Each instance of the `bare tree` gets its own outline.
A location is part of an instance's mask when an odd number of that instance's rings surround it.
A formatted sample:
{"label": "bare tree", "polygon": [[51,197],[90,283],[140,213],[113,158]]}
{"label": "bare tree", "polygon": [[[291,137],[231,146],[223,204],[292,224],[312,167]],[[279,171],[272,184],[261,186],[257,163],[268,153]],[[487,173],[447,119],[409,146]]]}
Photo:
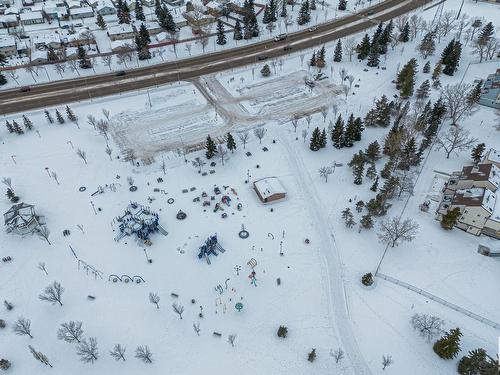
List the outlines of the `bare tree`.
{"label": "bare tree", "polygon": [[180,319],[182,319],[182,315],[184,310],[184,307],[176,302],[175,301],[172,305],[173,311],[179,315]]}
{"label": "bare tree", "polygon": [[97,341],[96,337],[89,337],[88,341],[84,337],[81,341],[77,346],[77,355],[80,355],[80,360],[86,363],[94,363],[98,359],[99,355]]}
{"label": "bare tree", "polygon": [[237,133],[238,135],[238,137],[243,144],[245,150],[246,147],[246,144],[248,140],[250,135],[249,132],[245,131],[243,132]]}
{"label": "bare tree", "polygon": [[237,335],[235,334],[231,334],[229,335],[228,336],[228,342],[232,345],[230,346],[234,347],[234,345]]}
{"label": "bare tree", "polygon": [[110,111],[107,109],[103,108],[102,111],[102,113],[109,122],[110,119]]}
{"label": "bare tree", "polygon": [[303,143],[305,143],[305,141],[308,135],[308,133],[307,129],[303,129],[302,132]]}
{"label": "bare tree", "polygon": [[219,156],[221,159],[222,166],[224,166],[224,161],[227,160],[227,156],[228,152],[226,148],[222,145],[220,143],[217,147],[217,152]]}
{"label": "bare tree", "polygon": [[326,183],[328,182],[328,176],[333,173],[333,168],[330,166],[324,166],[319,169],[319,173],[320,177],[324,178]]}
{"label": "bare tree", "polygon": [[189,54],[190,57],[191,55],[191,51],[192,47],[191,43],[185,43],[185,49]]}
{"label": "bare tree", "polygon": [[24,70],[28,73],[30,73],[35,83],[36,82],[37,82],[35,75],[38,77],[38,73],[34,66],[30,65],[29,65],[24,68]]}
{"label": "bare tree", "polygon": [[32,340],[33,336],[31,334],[31,330],[30,326],[31,324],[31,320],[23,317],[19,317],[14,324],[13,329],[16,335],[24,336],[25,335],[29,336]]}
{"label": "bare tree", "polygon": [[56,172],[53,171],[50,173],[52,178],[55,180],[58,185],[59,185],[58,177]]}
{"label": "bare tree", "polygon": [[441,27],[443,30],[443,35],[445,38],[448,34],[450,32],[456,28],[456,20],[457,22],[456,13],[450,9],[442,14],[440,21]]}
{"label": "bare tree", "polygon": [[62,300],[62,295],[64,291],[64,289],[61,285],[61,284],[56,281],[53,282],[53,283],[45,288],[43,293],[39,295],[39,299],[43,301],[51,302],[52,304],[59,303],[61,307],[62,305],[63,307]]}
{"label": "bare tree", "polygon": [[259,140],[259,144],[261,144],[261,142],[267,131],[268,130],[263,127],[259,127],[255,129],[254,130],[254,134]]}
{"label": "bare tree", "polygon": [[383,355],[382,358],[382,369],[384,370],[394,362],[391,355]]}
{"label": "bare tree", "polygon": [[321,113],[324,119],[324,122],[326,122],[326,118],[328,114],[329,110],[327,106],[322,106],[320,110],[321,110]]}
{"label": "bare tree", "polygon": [[34,358],[44,364],[52,368],[53,367],[51,363],[50,363],[48,359],[43,353],[39,352],[36,351],[35,348],[30,345],[28,345],[28,347],[30,350]]}
{"label": "bare tree", "polygon": [[122,346],[120,345],[122,344],[115,344],[115,345],[112,351],[110,351],[110,356],[113,358],[117,361],[121,360],[123,361],[127,360],[125,358],[125,354],[126,348]]}
{"label": "bare tree", "polygon": [[336,363],[338,363],[343,359],[345,355],[344,351],[340,348],[338,348],[332,353],[331,353],[334,358]]}
{"label": "bare tree", "polygon": [[57,62],[59,63],[54,64],[54,68],[57,73],[61,76],[62,79],[64,73],[66,69],[66,64],[61,62]]}
{"label": "bare tree", "polygon": [[349,75],[345,78],[348,80],[349,84],[349,88],[352,89],[353,82],[355,81],[355,77],[353,75]]}
{"label": "bare tree", "polygon": [[398,198],[404,195],[413,195],[415,184],[414,182],[416,178],[416,173],[412,170],[408,171],[404,170],[398,172],[394,174],[397,179],[397,193]]}
{"label": "bare tree", "polygon": [[411,36],[411,40],[413,40],[417,36],[419,31],[425,28],[425,22],[421,16],[418,16],[415,14],[410,17],[409,22]]}
{"label": "bare tree", "polygon": [[40,264],[39,262],[37,268],[43,271],[43,273],[44,271],[47,276],[48,274],[48,273],[46,269],[46,264],[44,262],[40,262]]}
{"label": "bare tree", "polygon": [[350,92],[350,87],[347,85],[342,85],[342,90],[345,96],[346,101]]}
{"label": "bare tree", "polygon": [[112,150],[108,144],[105,149],[106,154],[109,156],[110,161],[112,161]]}
{"label": "bare tree", "polygon": [[83,150],[79,148],[78,148],[76,152],[76,153],[85,163],[86,165],[87,163],[87,159],[86,152]]}
{"label": "bare tree", "polygon": [[206,164],[204,160],[199,157],[196,157],[195,160],[192,161],[192,165],[197,168],[198,168],[198,172],[201,173],[202,167]]}
{"label": "bare tree", "polygon": [[447,109],[447,113],[452,122],[452,125],[456,125],[459,120],[464,116],[468,116],[471,112],[478,104],[474,101],[469,99],[469,95],[472,88],[472,84],[459,83],[452,85],[447,85],[442,91],[442,97]]}
{"label": "bare tree", "polygon": [[97,129],[99,132],[104,138],[107,144],[108,138],[109,126],[109,122],[106,120],[101,119],[101,120],[98,121],[96,125]]}
{"label": "bare tree", "polygon": [[352,62],[352,57],[355,53],[357,48],[357,43],[355,39],[353,38],[348,38],[344,40],[343,45],[344,53],[349,56],[349,62]]}
{"label": "bare tree", "polygon": [[381,242],[385,243],[393,247],[399,244],[399,242],[405,241],[409,242],[413,240],[417,233],[419,228],[418,224],[411,219],[408,218],[403,220],[399,217],[395,217],[383,220],[380,225],[379,231],[377,234]]}
{"label": "bare tree", "polygon": [[16,70],[10,70],[6,72],[9,74],[10,78],[11,78],[15,81],[17,85],[19,85],[19,81],[18,80],[19,76],[17,75]]}
{"label": "bare tree", "polygon": [[193,328],[195,332],[198,335],[196,336],[200,336],[200,324],[198,321],[197,323],[193,323]]}
{"label": "bare tree", "polygon": [[419,335],[424,338],[429,342],[442,333],[442,328],[444,321],[438,317],[425,314],[414,314],[411,319],[410,322],[414,330],[418,331]]}
{"label": "bare tree", "polygon": [[91,115],[87,115],[87,123],[92,126],[93,126],[94,130],[96,130],[97,120],[95,117],[96,116]]}
{"label": "bare tree", "polygon": [[57,339],[65,341],[71,343],[75,342],[80,343],[83,334],[82,323],[81,321],[71,321],[62,323],[60,327],[57,332]]}
{"label": "bare tree", "polygon": [[67,62],[67,64],[69,68],[72,72],[76,72],[80,77],[79,68],[79,61],[75,59],[69,59]]}
{"label": "bare tree", "polygon": [[339,71],[339,75],[341,79],[341,83],[343,83],[345,80],[348,74],[348,71],[344,68],[343,68]]}
{"label": "bare tree", "polygon": [[104,65],[108,67],[111,72],[112,68],[111,67],[113,63],[113,56],[111,55],[106,55],[108,56],[103,56],[101,59]]}
{"label": "bare tree", "polygon": [[47,226],[45,225],[41,225],[36,229],[36,233],[40,238],[44,240],[50,245],[51,245],[49,238],[50,232]]}
{"label": "bare tree", "polygon": [[460,152],[465,151],[471,148],[478,140],[478,139],[471,137],[469,131],[459,126],[453,126],[443,135],[437,137],[436,142],[436,148],[439,150],[443,148],[446,154],[446,158],[450,158],[451,153],[459,154],[457,153]]}
{"label": "bare tree", "polygon": [[149,364],[153,362],[152,355],[152,353],[147,345],[143,346],[141,345],[136,348],[135,353],[135,358],[142,360],[144,363],[148,363]]}
{"label": "bare tree", "polygon": [[157,309],[159,309],[159,305],[160,297],[155,293],[150,292],[149,295],[149,301],[157,307]]}

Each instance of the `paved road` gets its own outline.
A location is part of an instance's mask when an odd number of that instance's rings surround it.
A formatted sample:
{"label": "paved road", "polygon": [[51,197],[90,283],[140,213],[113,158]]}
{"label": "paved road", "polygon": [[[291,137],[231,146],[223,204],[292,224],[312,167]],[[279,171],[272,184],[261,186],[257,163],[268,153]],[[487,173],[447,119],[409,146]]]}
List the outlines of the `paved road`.
{"label": "paved road", "polygon": [[0,113],[5,114],[19,112],[77,101],[110,95],[154,86],[175,81],[188,79],[233,68],[251,64],[257,61],[259,56],[266,56],[270,59],[288,54],[282,47],[289,45],[293,47],[292,52],[305,49],[354,34],[371,27],[375,24],[391,19],[420,7],[432,0],[387,0],[349,16],[318,25],[317,29],[311,32],[307,30],[297,32],[289,35],[286,41],[276,42],[270,40],[249,45],[186,59],[130,70],[124,76],[118,77],[113,73],[92,76],[85,78],[57,81],[53,83],[43,84],[33,86],[30,92],[22,93],[17,89],[0,91]]}

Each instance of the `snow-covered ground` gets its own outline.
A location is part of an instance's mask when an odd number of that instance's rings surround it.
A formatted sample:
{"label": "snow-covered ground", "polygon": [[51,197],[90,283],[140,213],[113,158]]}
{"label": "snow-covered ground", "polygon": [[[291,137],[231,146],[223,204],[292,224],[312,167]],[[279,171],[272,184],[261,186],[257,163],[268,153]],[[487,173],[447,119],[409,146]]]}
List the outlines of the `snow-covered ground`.
{"label": "snow-covered ground", "polygon": [[[0,129],[0,176],[11,176],[15,193],[45,216],[51,233],[51,246],[35,237],[21,238],[4,232],[0,236],[0,256],[12,256],[13,262],[0,264],[0,289],[2,298],[12,302],[15,308],[0,315],[9,325],[0,332],[1,356],[13,362],[12,374],[39,374],[50,370],[31,358],[27,344],[45,353],[54,365],[52,374],[126,373],[227,374],[234,373],[311,374],[455,374],[457,360],[469,350],[482,346],[494,357],[497,352],[498,330],[405,288],[376,277],[374,289],[363,288],[360,276],[377,268],[385,249],[373,231],[346,229],[339,212],[350,206],[358,222],[362,214],[355,213],[355,202],[373,197],[367,177],[361,186],[354,185],[348,163],[354,153],[376,140],[381,144],[388,129],[365,129],[362,140],[349,149],[328,148],[311,153],[307,143],[314,127],[328,127],[335,117],[333,103],[342,115],[364,116],[378,96],[397,94],[393,83],[395,71],[414,55],[421,34],[413,42],[397,45],[378,70],[355,62],[332,63],[333,45],[327,45],[327,78],[310,91],[302,79],[316,71],[306,69],[312,51],[294,54],[271,67],[271,77],[262,78],[259,71],[266,62],[200,79],[94,101],[69,104],[79,118],[80,129],[71,123],[49,125],[40,111],[28,114],[36,129],[19,137]],[[485,237],[476,237],[458,230],[444,231],[431,213],[422,213],[418,206],[439,187],[439,174],[459,170],[471,161],[468,151],[447,159],[442,151],[432,149],[422,164],[413,196],[393,201],[388,216],[412,217],[421,227],[415,241],[388,249],[379,271],[499,324],[500,262],[476,253],[479,244],[498,248],[498,241]],[[198,143],[209,133],[218,137],[228,129],[234,132],[262,125],[268,130],[261,145],[252,132],[245,150],[237,136],[238,149],[222,164],[216,156],[216,167],[204,166],[203,172],[216,171],[203,176],[189,162],[198,156],[204,159],[204,151],[194,151],[185,157],[174,149]],[[152,235],[152,247],[138,246],[129,236],[116,243],[113,221],[132,200],[156,210],[169,236]],[[447,328],[462,328],[462,351],[456,360],[445,361],[436,356],[431,345],[414,332],[409,321],[414,312],[441,316]],[[94,365],[79,362],[74,345],[58,341],[55,334],[60,322],[82,320],[86,337],[97,336],[101,356]],[[481,106],[473,115],[459,122],[488,147],[500,147],[494,110]],[[498,67],[497,61],[478,64],[466,46],[455,77],[441,76],[442,84],[482,79]],[[267,176],[278,176],[288,193],[287,200],[267,206],[262,205],[247,181]],[[224,206],[227,218],[200,203],[192,201],[205,191],[211,197],[215,184],[232,198],[231,208]],[[110,110],[112,160],[105,154],[106,140],[85,122],[87,114],[102,118],[101,108]],[[207,236],[216,233],[225,250],[208,265],[197,257],[197,250]],[[37,295],[54,279],[65,287],[62,308],[39,301]],[[494,4],[465,2],[463,12],[494,21],[499,8]],[[18,315],[31,319],[34,339],[14,335],[11,328]],[[147,366],[132,357],[137,345],[149,345],[155,361]],[[356,79],[347,97],[338,92],[342,67]],[[110,274],[143,276],[146,283],[135,285],[107,281]],[[153,164],[137,166],[124,162],[122,152],[130,148]],[[117,363],[107,354],[117,342],[127,346],[127,362]],[[103,272],[102,281],[80,269],[69,245],[79,258]],[[327,183],[318,174],[319,167],[340,163]],[[250,285],[248,260],[256,259],[257,286]],[[337,365],[328,352],[341,346],[347,357]],[[445,37],[430,60],[433,67],[452,35]],[[181,321],[170,307],[175,300],[186,307]],[[289,337],[283,340],[275,336],[279,324],[289,327]],[[149,291],[161,296],[159,311],[148,301]],[[395,362],[382,372],[381,355],[391,355]],[[296,114],[302,116],[296,133],[289,120]],[[319,358],[312,364],[305,359],[313,347]],[[78,148],[87,152],[88,165],[75,155]],[[139,190],[130,193],[126,177],[131,176]],[[245,241],[237,236],[243,225],[251,234]],[[22,122],[21,114],[4,116],[3,120]],[[226,342],[229,334],[238,334],[234,348]],[[416,87],[431,77],[418,72]],[[445,3],[445,10],[458,8],[459,0]],[[38,262],[45,262],[49,276],[37,269]],[[193,331],[192,324],[200,321],[200,338]],[[175,216],[180,209],[188,216],[181,222]],[[436,7],[422,14],[431,21]],[[0,203],[2,212],[11,205],[5,198]],[[386,156],[376,163],[379,171],[387,161]],[[303,117],[311,106],[311,124]],[[235,311],[236,301],[244,304],[242,312]],[[90,196],[101,185],[105,193]],[[59,184],[47,174],[56,171]],[[326,104],[328,112],[324,120],[321,111]],[[148,264],[143,248],[154,262]],[[215,289],[219,283],[224,290],[221,295]],[[63,229],[70,229],[70,236],[62,236]],[[307,130],[305,143],[300,135]],[[433,89],[433,100],[440,93]],[[198,317],[202,305],[203,319]]]}

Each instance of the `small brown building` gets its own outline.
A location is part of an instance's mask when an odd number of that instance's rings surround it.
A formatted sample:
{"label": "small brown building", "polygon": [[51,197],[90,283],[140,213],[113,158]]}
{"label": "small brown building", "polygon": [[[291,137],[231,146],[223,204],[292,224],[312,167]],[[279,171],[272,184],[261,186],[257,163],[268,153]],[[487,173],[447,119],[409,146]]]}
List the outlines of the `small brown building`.
{"label": "small brown building", "polygon": [[277,177],[266,177],[253,182],[254,189],[260,200],[264,203],[268,203],[286,198],[286,192],[283,186]]}

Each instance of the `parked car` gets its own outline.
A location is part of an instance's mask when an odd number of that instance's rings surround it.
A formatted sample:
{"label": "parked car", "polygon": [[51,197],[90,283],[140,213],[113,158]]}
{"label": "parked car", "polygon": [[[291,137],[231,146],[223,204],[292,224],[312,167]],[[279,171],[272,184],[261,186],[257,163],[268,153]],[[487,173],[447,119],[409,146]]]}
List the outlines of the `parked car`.
{"label": "parked car", "polygon": [[313,32],[313,31],[317,30],[317,26],[313,26],[309,28],[308,29],[309,32]]}
{"label": "parked car", "polygon": [[119,76],[125,76],[126,74],[126,72],[124,71],[119,71],[114,75]]}
{"label": "parked car", "polygon": [[284,51],[288,51],[293,49],[293,47],[289,45],[285,46],[283,49]]}
{"label": "parked car", "polygon": [[274,39],[275,42],[277,42],[285,40],[287,38],[287,34],[281,34],[277,35]]}
{"label": "parked car", "polygon": [[260,62],[261,61],[268,59],[268,56],[266,55],[261,55],[257,56],[257,58]]}
{"label": "parked car", "polygon": [[71,27],[68,25],[65,25],[61,26],[61,29],[68,29]]}
{"label": "parked car", "polygon": [[23,92],[29,92],[31,91],[31,87],[29,86],[24,86],[20,88],[20,91]]}

